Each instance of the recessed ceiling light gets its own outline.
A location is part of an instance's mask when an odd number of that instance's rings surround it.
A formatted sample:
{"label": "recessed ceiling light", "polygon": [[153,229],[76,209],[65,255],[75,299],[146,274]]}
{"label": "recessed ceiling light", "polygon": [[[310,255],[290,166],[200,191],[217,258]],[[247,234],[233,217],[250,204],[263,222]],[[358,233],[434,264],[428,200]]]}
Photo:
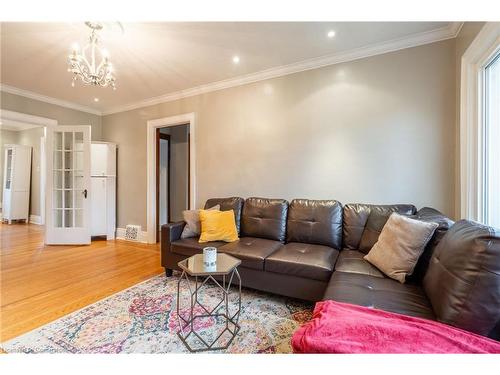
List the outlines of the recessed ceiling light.
{"label": "recessed ceiling light", "polygon": [[236,55],[237,56],[233,56],[232,60],[234,64],[238,64],[240,61],[240,57]]}
{"label": "recessed ceiling light", "polygon": [[328,38],[333,38],[335,35],[335,31],[333,30],[329,30],[327,34]]}
{"label": "recessed ceiling light", "polygon": [[94,98],[94,102],[99,102],[99,98],[95,97],[97,98]]}

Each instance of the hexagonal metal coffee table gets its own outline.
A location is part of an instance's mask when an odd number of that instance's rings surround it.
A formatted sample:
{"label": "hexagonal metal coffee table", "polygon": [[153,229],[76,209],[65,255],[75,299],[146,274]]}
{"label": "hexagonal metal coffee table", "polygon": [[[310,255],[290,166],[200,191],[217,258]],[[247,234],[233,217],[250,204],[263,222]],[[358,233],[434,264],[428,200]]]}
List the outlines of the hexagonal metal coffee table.
{"label": "hexagonal metal coffee table", "polygon": [[[241,309],[241,278],[237,269],[242,261],[227,254],[217,254],[216,266],[205,266],[203,260],[203,254],[197,254],[178,263],[178,265],[183,271],[177,286],[177,312],[180,328],[178,335],[189,351],[194,352],[227,349],[235,338],[240,328],[238,322]],[[194,323],[197,319],[204,318],[213,318],[217,319],[219,317],[223,319],[223,328],[218,336],[210,343],[208,342],[195,330]],[[201,303],[198,293],[200,289],[210,281],[222,292],[222,297],[219,303],[213,308],[209,308]],[[184,280],[187,285],[190,295],[189,317],[186,318],[181,316],[180,309],[181,284]],[[229,311],[229,298],[230,290],[234,277],[238,278],[238,290],[237,311],[231,315]],[[192,347],[187,340],[192,335],[196,336],[201,344],[199,347]],[[225,332],[228,332],[230,338],[223,344],[215,345]],[[195,314],[195,306],[199,306],[205,314]],[[194,278],[194,290],[193,287],[189,277]]]}

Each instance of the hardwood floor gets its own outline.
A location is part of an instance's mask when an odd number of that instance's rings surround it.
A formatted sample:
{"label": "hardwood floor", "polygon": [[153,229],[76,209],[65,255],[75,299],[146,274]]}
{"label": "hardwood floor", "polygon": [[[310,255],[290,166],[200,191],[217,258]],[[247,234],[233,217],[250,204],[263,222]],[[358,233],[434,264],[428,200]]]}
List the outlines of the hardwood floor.
{"label": "hardwood floor", "polygon": [[0,224],[0,338],[0,343],[31,330],[162,272],[160,264],[160,244],[150,245],[123,241],[94,241],[88,246],[45,246],[43,242],[43,227],[30,224]]}

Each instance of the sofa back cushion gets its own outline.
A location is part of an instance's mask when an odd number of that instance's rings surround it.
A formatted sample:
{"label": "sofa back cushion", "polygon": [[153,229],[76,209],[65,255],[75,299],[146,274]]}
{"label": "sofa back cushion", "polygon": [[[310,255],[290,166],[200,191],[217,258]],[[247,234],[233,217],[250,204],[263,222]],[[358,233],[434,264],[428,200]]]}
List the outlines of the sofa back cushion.
{"label": "sofa back cushion", "polygon": [[244,199],[239,197],[230,197],[228,198],[212,198],[207,200],[205,204],[204,208],[207,209],[216,205],[220,205],[220,211],[226,211],[233,210],[234,212],[235,220],[238,233],[240,235],[241,219],[242,210]]}
{"label": "sofa back cushion", "polygon": [[500,320],[500,233],[494,229],[468,220],[459,220],[446,233],[432,255],[428,269],[423,280],[423,287],[431,303],[438,320],[448,324],[483,335],[489,335]]}
{"label": "sofa back cushion", "polygon": [[287,242],[297,242],[323,245],[335,248],[340,249],[342,245],[342,205],[337,200],[322,200],[294,199],[290,204],[288,211],[287,230]]}
{"label": "sofa back cushion", "polygon": [[[408,204],[382,205],[376,205],[355,203],[357,204],[346,204],[343,209],[343,247],[349,249],[359,249],[361,238],[371,211],[376,210],[382,213],[389,213],[396,212],[403,215],[413,215],[416,211],[415,206]],[[364,252],[368,253],[369,249]]]}
{"label": "sofa back cushion", "polygon": [[438,224],[438,226],[431,239],[428,243],[423,253],[420,257],[414,270],[413,274],[407,277],[407,282],[413,282],[411,283],[421,284],[423,278],[428,268],[429,262],[435,249],[446,233],[447,231],[454,223],[451,219],[434,209],[429,207],[425,207],[417,211],[411,218],[427,222],[434,222]]}
{"label": "sofa back cushion", "polygon": [[288,201],[281,199],[253,198],[247,198],[244,204],[241,219],[241,236],[256,237],[274,240],[284,242],[285,240],[288,205]]}

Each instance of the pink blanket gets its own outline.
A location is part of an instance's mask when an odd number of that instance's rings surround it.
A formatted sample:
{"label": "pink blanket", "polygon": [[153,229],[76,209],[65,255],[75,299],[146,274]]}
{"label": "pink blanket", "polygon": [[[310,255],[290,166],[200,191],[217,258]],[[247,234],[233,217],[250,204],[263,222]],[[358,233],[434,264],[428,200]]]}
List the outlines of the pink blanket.
{"label": "pink blanket", "polygon": [[413,317],[360,306],[336,302],[331,300],[316,303],[312,320],[299,328],[294,334],[292,340],[292,346],[295,353],[500,353],[500,342],[441,323],[420,318]]}

